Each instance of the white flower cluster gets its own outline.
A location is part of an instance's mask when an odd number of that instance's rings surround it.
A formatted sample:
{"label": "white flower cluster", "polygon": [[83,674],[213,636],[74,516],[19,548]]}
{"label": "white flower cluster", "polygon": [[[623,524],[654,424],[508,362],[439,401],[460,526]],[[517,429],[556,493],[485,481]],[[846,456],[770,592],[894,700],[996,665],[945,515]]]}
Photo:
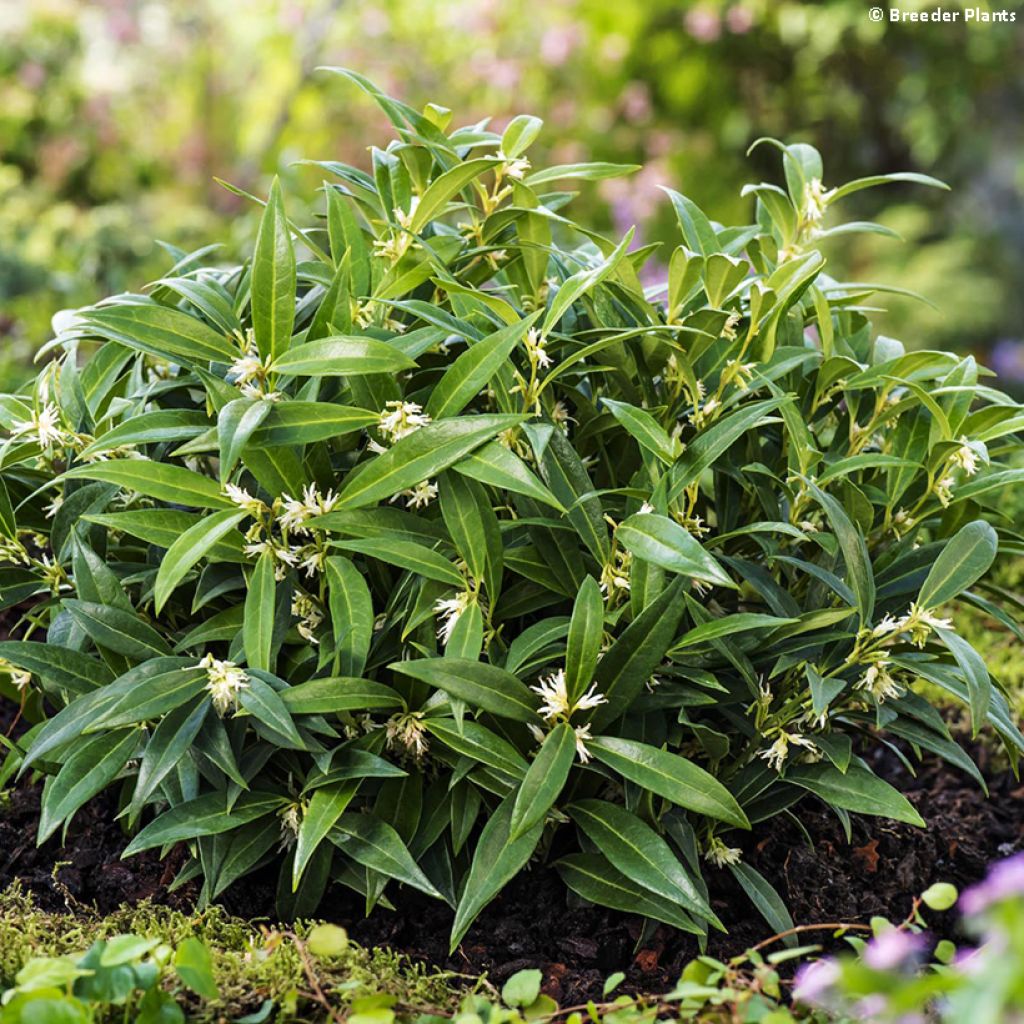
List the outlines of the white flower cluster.
{"label": "white flower cluster", "polygon": [[417,711],[393,716],[385,725],[386,741],[389,749],[398,749],[419,762],[426,755],[429,746],[422,720],[422,712]]}
{"label": "white flower cluster", "polygon": [[323,621],[323,614],[319,605],[311,596],[297,589],[292,596],[291,614],[300,620],[296,628],[299,634],[306,640],[314,645],[319,644],[319,640],[315,634],[316,630]]}
{"label": "white flower cluster", "polygon": [[442,618],[436,634],[443,644],[447,645],[460,618],[476,600],[475,594],[465,589],[451,598],[439,599],[434,606],[434,611]]}
{"label": "white flower cluster", "polygon": [[397,400],[391,400],[386,403],[384,411],[380,415],[378,429],[383,436],[393,443],[398,441],[432,422],[430,416],[424,412],[419,404]]}
{"label": "white flower cluster", "polygon": [[[542,697],[542,703],[539,712],[548,724],[552,725],[559,721],[567,722],[575,712],[590,710],[606,703],[607,699],[596,691],[596,682],[579,698],[572,700],[568,692],[564,668],[538,680],[538,684],[530,688]],[[590,723],[574,727],[577,755],[583,765],[591,761],[591,756],[584,743],[591,738]],[[538,726],[529,726],[537,742],[543,742],[545,734]]]}
{"label": "white flower cluster", "polygon": [[296,499],[285,493],[280,500],[280,507],[276,519],[279,526],[284,530],[301,535],[309,535],[310,531],[304,524],[309,520],[332,511],[339,499],[332,489],[325,494],[321,494],[314,484],[309,484],[304,490],[300,499]]}
{"label": "white flower cluster", "polygon": [[229,711],[237,710],[239,694],[250,686],[248,674],[233,662],[217,659],[211,654],[206,654],[195,667],[206,671],[207,679],[207,687],[214,709],[221,718]]}
{"label": "white flower cluster", "polygon": [[72,435],[62,427],[59,408],[52,402],[46,402],[40,409],[34,410],[28,419],[11,423],[10,432],[12,438],[30,438],[36,441],[46,452],[56,446],[68,443]]}
{"label": "white flower cluster", "polygon": [[803,748],[811,755],[812,759],[820,759],[820,753],[815,743],[807,737],[780,729],[777,738],[770,747],[759,752],[758,756],[764,759],[775,771],[780,772],[789,756],[791,746]]}

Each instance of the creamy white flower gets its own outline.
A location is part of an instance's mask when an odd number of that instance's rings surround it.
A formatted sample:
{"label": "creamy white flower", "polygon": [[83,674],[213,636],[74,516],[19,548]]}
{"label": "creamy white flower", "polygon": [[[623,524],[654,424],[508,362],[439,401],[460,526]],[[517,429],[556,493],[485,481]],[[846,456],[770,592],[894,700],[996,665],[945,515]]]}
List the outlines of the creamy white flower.
{"label": "creamy white flower", "polygon": [[796,746],[804,748],[812,754],[817,752],[816,744],[810,739],[801,735],[780,730],[777,738],[770,748],[761,751],[758,756],[766,760],[776,771],[780,771],[788,757],[790,746]]}
{"label": "creamy white flower", "polygon": [[704,857],[710,863],[719,868],[729,865],[733,865],[741,862],[742,854],[740,848],[728,847],[719,837],[711,837],[704,852]]}
{"label": "creamy white flower", "polygon": [[419,404],[397,400],[387,401],[384,411],[380,414],[379,429],[384,436],[395,442],[423,427],[431,423],[431,417],[423,411]]}
{"label": "creamy white flower", "polygon": [[266,511],[267,507],[264,502],[254,497],[244,488],[231,482],[224,486],[223,493],[231,502],[251,515],[258,515]]}
{"label": "creamy white flower", "polygon": [[581,710],[589,710],[607,702],[605,697],[596,691],[596,684],[592,684],[586,692],[574,702],[570,701],[564,669],[560,668],[555,672],[538,680],[538,684],[530,688],[542,697],[540,713],[549,723],[560,718],[568,719],[575,712]]}
{"label": "creamy white flower", "polygon": [[428,750],[428,742],[425,728],[422,722],[422,712],[412,712],[393,716],[386,724],[386,741],[389,749],[400,749],[413,757],[417,761],[422,759]]}
{"label": "creamy white flower", "polygon": [[965,435],[960,440],[960,446],[951,456],[951,462],[963,470],[967,476],[972,476],[977,472],[978,464],[978,454]]}
{"label": "creamy white flower", "polygon": [[393,209],[393,214],[399,225],[408,230],[411,226],[414,215],[420,203],[420,196],[413,196],[410,200],[409,209],[407,212],[397,208]]}
{"label": "creamy white flower", "polygon": [[60,509],[64,502],[64,498],[62,494],[58,494],[44,507],[44,514],[47,519],[53,518]]}
{"label": "creamy white flower", "polygon": [[265,362],[254,352],[250,352],[236,358],[229,367],[226,376],[228,381],[240,387],[265,378],[269,367],[269,359]]}
{"label": "creamy white flower", "polygon": [[550,721],[563,716],[568,717],[571,712],[571,706],[568,695],[564,669],[558,669],[555,673],[539,679],[537,684],[530,688],[542,697],[542,705],[539,712],[546,720]]}
{"label": "creamy white flower", "polygon": [[31,672],[20,669],[15,666],[5,658],[0,658],[0,671],[5,671],[10,675],[11,682],[21,694],[27,689],[31,682],[32,676]]}
{"label": "creamy white flower", "polygon": [[299,568],[307,578],[311,578],[323,572],[326,555],[326,551],[314,545],[309,545],[303,548],[293,549]]}
{"label": "creamy white flower", "polygon": [[227,711],[236,709],[240,693],[249,687],[249,675],[232,661],[218,660],[211,654],[206,654],[195,667],[206,670],[207,680],[207,687],[214,709],[221,718]]}
{"label": "creamy white flower", "polygon": [[883,658],[869,665],[861,679],[856,683],[856,688],[867,690],[879,704],[887,699],[900,696],[903,691],[901,687],[888,671],[889,660]]}
{"label": "creamy white flower", "polygon": [[311,596],[298,590],[293,593],[291,605],[291,613],[300,620],[296,628],[299,633],[304,639],[313,644],[319,644],[319,639],[315,636],[315,631],[324,619],[319,606]]}
{"label": "creamy white flower", "polygon": [[559,399],[554,405],[551,412],[551,417],[554,423],[565,428],[568,423],[574,421],[566,404]]}
{"label": "creamy white flower", "polygon": [[952,625],[952,619],[938,617],[930,611],[922,608],[915,603],[912,603],[906,616],[900,620],[900,630],[909,632],[912,643],[919,647],[924,647],[933,629],[949,629]]}
{"label": "creamy white flower", "polygon": [[651,503],[644,501],[639,509],[637,514],[645,515],[646,514],[651,514],[655,512],[655,508]]}
{"label": "creamy white flower", "polygon": [[788,756],[789,748],[789,744],[788,739],[785,733],[781,733],[773,744],[768,748],[759,752],[758,756],[766,760],[773,769],[780,772]]}
{"label": "creamy white flower", "polygon": [[18,540],[0,536],[0,562],[30,565],[31,559],[23,544]]}
{"label": "creamy white flower", "polygon": [[528,357],[531,362],[542,369],[547,369],[551,364],[551,359],[546,350],[546,338],[535,328],[531,327],[527,332],[524,342]]}
{"label": "creamy white flower", "polygon": [[460,618],[468,609],[475,599],[473,594],[468,591],[463,591],[450,598],[440,599],[434,604],[434,610],[441,618],[441,622],[437,630],[437,635],[444,645],[448,644],[456,625]]}
{"label": "creamy white flower", "polygon": [[602,573],[600,581],[601,592],[607,597],[613,597],[619,593],[629,592],[631,587],[630,576],[632,561],[632,554],[626,549],[617,549],[611,562],[602,567]]}
{"label": "creamy white flower", "polygon": [[406,507],[418,509],[428,506],[438,495],[438,486],[430,481],[423,481],[413,488],[402,491],[390,498],[391,504],[401,498],[406,498]]}
{"label": "creamy white flower", "polygon": [[276,520],[283,529],[306,535],[310,532],[304,525],[308,520],[330,512],[336,505],[338,498],[332,489],[325,494],[321,494],[312,482],[304,490],[299,500],[286,493],[280,498],[280,510],[277,515]]}
{"label": "creamy white flower", "polygon": [[871,635],[877,638],[889,635],[898,632],[902,629],[902,620],[896,619],[892,614],[887,614],[871,629]]}
{"label": "creamy white flower", "polygon": [[952,476],[946,476],[940,480],[935,486],[935,494],[941,505],[945,508],[951,504],[953,497],[953,491],[956,481]]}
{"label": "creamy white flower", "polygon": [[297,802],[288,805],[279,812],[281,840],[279,849],[284,850],[293,846],[297,839],[301,826],[303,815],[303,808]]}
{"label": "creamy white flower", "polygon": [[60,425],[60,412],[57,406],[51,402],[47,402],[42,409],[33,412],[29,419],[12,424],[10,431],[12,437],[22,437],[28,435],[35,435],[35,439],[43,449],[48,449],[65,440],[66,436],[65,432]]}
{"label": "creamy white flower", "polygon": [[803,218],[812,229],[817,228],[824,216],[827,205],[832,193],[824,189],[823,184],[819,178],[814,178],[804,184],[803,197]]}
{"label": "creamy white flower", "polygon": [[265,553],[269,553],[274,562],[274,571],[275,579],[279,581],[285,578],[288,568],[293,568],[299,565],[300,560],[299,553],[301,549],[293,549],[269,539],[246,544],[243,549],[244,553],[253,558],[258,558]]}
{"label": "creamy white flower", "polygon": [[893,517],[892,524],[893,533],[898,537],[911,528],[914,524],[914,520],[909,511],[904,508],[900,508]]}
{"label": "creamy white flower", "polygon": [[576,752],[579,761],[583,764],[587,764],[591,761],[592,756],[587,749],[585,743],[592,738],[591,733],[591,727],[589,723],[574,727],[574,733]]}
{"label": "creamy white flower", "polygon": [[518,157],[514,158],[506,156],[500,149],[496,154],[497,158],[503,162],[502,173],[506,176],[518,180],[522,180],[526,172],[530,169],[531,165],[530,161],[524,157]]}

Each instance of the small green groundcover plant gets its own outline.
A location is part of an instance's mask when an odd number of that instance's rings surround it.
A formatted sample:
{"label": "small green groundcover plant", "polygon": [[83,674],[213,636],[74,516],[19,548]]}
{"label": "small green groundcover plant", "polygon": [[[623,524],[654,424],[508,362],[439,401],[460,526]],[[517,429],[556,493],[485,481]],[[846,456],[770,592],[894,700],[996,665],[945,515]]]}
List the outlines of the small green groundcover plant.
{"label": "small green groundcover plant", "polygon": [[966,601],[1014,624],[975,586],[1000,551],[1024,550],[996,499],[1024,470],[1001,468],[1024,425],[1024,410],[989,384],[972,357],[913,350],[871,331],[871,302],[889,286],[840,282],[826,274],[821,242],[875,224],[829,224],[846,195],[891,180],[939,184],[911,173],[824,187],[821,157],[808,145],[779,145],[785,184],[750,185],[754,224],[717,226],[688,198],[669,191],[681,230],[662,287],[641,284],[654,247],[609,240],[567,218],[572,183],[631,171],[602,163],[532,168],[526,154],[542,123],[521,115],[499,135],[484,123],[453,128],[450,111],[430,104],[420,113],[342,71],[380,103],[400,137],[372,154],[372,174],[326,160],[325,217],[309,227],[290,221],[278,185],[269,192],[251,262],[222,266],[211,248],[185,255],[152,287],[59,317],[39,378],[21,393],[0,396],[0,539],[2,604],[27,606],[17,638],[0,647],[32,727],[9,753],[5,770],[45,774],[39,841],[64,829],[87,799],[112,789],[131,840],[125,855],[184,844],[191,855],[176,880],[201,879],[204,902],[261,865],[280,864],[280,913],[309,913],[331,882],[363,893],[368,909],[408,885],[455,907],[453,947],[480,912],[531,861],[550,861],[579,897],[700,934],[719,926],[701,873],[725,865],[774,927],[789,921],[778,895],[740,856],[739,836],[817,797],[848,826],[851,811],[923,824],[915,809],[859,756],[860,744],[902,740],[984,780],[914,684],[923,679],[968,705],[976,731],[991,723],[1015,761],[1024,746],[1000,689],[946,610]]}

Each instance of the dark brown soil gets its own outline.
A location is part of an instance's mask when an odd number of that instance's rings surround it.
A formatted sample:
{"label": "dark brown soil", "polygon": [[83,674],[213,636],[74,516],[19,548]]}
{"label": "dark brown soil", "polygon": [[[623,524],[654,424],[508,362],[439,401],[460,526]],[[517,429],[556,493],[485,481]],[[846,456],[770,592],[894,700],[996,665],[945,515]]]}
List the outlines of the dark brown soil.
{"label": "dark brown soil", "polygon": [[[798,808],[799,819],[812,838],[811,846],[794,822],[779,819],[749,838],[744,857],[778,888],[797,923],[864,922],[874,914],[902,920],[916,895],[936,880],[951,881],[962,886],[979,879],[990,862],[1024,847],[1024,787],[1008,774],[995,775],[989,800],[972,784],[930,758],[915,780],[893,759],[880,760],[876,767],[903,790],[929,824],[927,831],[875,818],[854,818],[852,843],[848,845],[836,817],[809,799]],[[524,967],[540,967],[545,973],[545,990],[565,1004],[599,995],[603,981],[613,971],[625,970],[629,990],[658,991],[673,986],[684,963],[698,952],[692,938],[662,927],[645,936],[640,918],[583,904],[567,895],[555,872],[539,867],[525,873],[485,910],[453,957],[446,950],[452,915],[446,906],[407,889],[393,894],[401,913],[379,909],[364,919],[360,898],[337,886],[327,894],[318,915],[345,925],[355,940],[366,945],[384,945],[436,966],[471,974],[486,972],[495,984]],[[55,838],[37,849],[34,838],[38,809],[38,789],[22,785],[11,794],[0,815],[0,889],[18,878],[46,910],[74,909],[76,901],[109,911],[121,903],[148,899],[186,909],[196,899],[191,885],[170,896],[165,889],[181,862],[161,863],[153,853],[121,861],[126,840],[114,818],[114,801],[98,798],[76,815],[63,848]],[[720,956],[735,954],[764,938],[769,931],[726,872],[712,873],[713,904],[729,928],[729,935],[713,937],[709,953]],[[223,900],[230,911],[251,918],[273,916],[273,877],[250,877]],[[930,915],[940,934],[953,931],[956,915]]]}

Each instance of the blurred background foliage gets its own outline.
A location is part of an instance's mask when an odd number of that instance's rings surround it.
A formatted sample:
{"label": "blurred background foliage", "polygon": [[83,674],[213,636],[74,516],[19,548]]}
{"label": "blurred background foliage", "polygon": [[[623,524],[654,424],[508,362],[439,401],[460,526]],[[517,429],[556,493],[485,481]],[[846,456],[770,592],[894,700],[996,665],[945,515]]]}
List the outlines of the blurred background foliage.
{"label": "blurred background foliage", "polygon": [[658,187],[667,184],[691,196],[715,219],[749,218],[753,203],[738,194],[744,181],[774,178],[777,153],[745,150],[760,134],[812,142],[825,153],[827,187],[864,174],[916,169],[948,180],[953,193],[900,187],[857,194],[846,211],[900,231],[905,243],[874,236],[843,236],[830,243],[833,276],[888,281],[918,291],[938,308],[892,298],[883,329],[912,346],[971,350],[994,365],[1006,385],[1024,380],[1022,269],[1024,265],[1024,75],[1024,24],[875,24],[864,0],[697,0],[247,0],[246,5],[202,0],[0,0],[0,376],[17,377],[33,349],[48,339],[53,312],[156,279],[172,262],[154,238],[188,249],[216,240],[235,256],[253,237],[253,211],[214,180],[217,176],[259,193],[275,171],[285,176],[292,202],[316,197],[317,174],[293,162],[305,156],[368,165],[368,146],[392,137],[376,106],[339,78],[315,74],[317,64],[340,64],[357,69],[412,105],[441,102],[465,122],[529,111],[546,119],[537,160],[601,159],[644,164],[639,174],[583,191],[574,216],[619,234],[635,222],[642,242],[674,238],[673,216]]}

